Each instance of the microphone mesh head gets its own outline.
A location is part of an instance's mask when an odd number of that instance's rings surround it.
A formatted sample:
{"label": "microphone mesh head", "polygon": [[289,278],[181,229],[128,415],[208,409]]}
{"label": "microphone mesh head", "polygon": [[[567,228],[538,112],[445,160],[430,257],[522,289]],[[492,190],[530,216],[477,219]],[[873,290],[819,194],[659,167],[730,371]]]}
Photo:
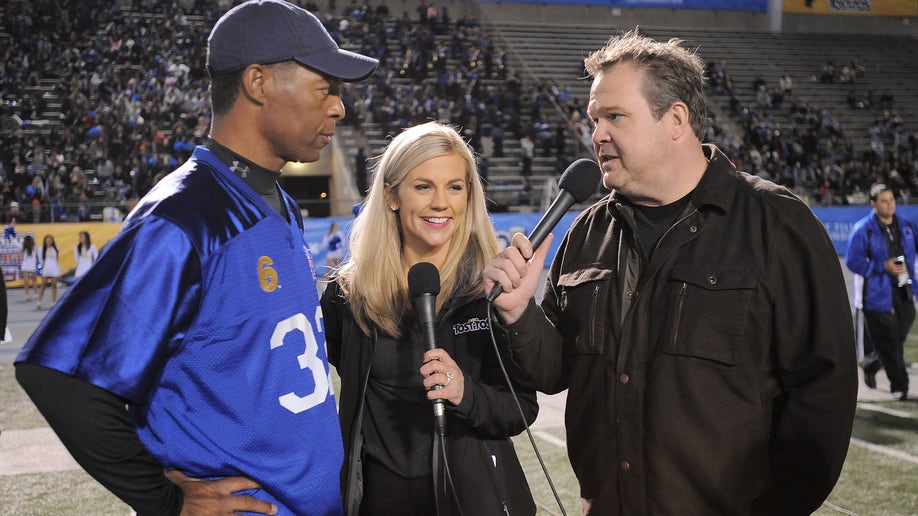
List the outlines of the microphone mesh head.
{"label": "microphone mesh head", "polygon": [[570,193],[578,203],[586,201],[597,190],[601,177],[601,173],[596,162],[590,159],[585,158],[581,158],[569,165],[559,180],[559,188]]}
{"label": "microphone mesh head", "polygon": [[436,266],[428,262],[419,262],[410,268],[408,274],[408,282],[409,292],[412,297],[427,294],[438,295],[440,291],[440,282],[439,273]]}

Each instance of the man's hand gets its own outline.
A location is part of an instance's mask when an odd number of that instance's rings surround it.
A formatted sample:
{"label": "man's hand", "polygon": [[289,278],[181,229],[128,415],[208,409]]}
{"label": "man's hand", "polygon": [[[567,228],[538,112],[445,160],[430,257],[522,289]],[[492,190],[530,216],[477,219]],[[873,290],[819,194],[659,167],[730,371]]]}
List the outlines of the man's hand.
{"label": "man's hand", "polygon": [[513,235],[511,247],[506,248],[486,266],[483,272],[485,291],[489,292],[496,284],[500,284],[503,291],[496,299],[493,306],[506,324],[512,324],[521,317],[530,300],[536,294],[547,254],[554,236],[550,233],[534,253],[530,242],[521,232]]}
{"label": "man's hand", "polygon": [[896,262],[896,257],[891,257],[884,262],[884,268],[890,275],[896,276],[907,271],[905,264]]}
{"label": "man's hand", "polygon": [[201,480],[188,477],[178,470],[165,471],[165,476],[183,491],[184,499],[181,516],[233,515],[239,512],[249,512],[270,515],[277,514],[277,507],[273,504],[248,496],[234,496],[233,493],[249,489],[261,488],[257,483],[245,477],[228,477],[217,480]]}

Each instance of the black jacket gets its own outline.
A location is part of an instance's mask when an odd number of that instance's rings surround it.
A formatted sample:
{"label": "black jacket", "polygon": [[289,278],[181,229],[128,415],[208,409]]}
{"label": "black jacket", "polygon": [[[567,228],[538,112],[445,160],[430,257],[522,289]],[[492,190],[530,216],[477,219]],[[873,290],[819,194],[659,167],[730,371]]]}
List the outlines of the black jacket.
{"label": "black jacket", "polygon": [[541,309],[533,303],[508,330],[513,357],[541,391],[552,393],[568,389],[566,419],[569,456],[585,499],[592,499],[593,514],[811,514],[831,492],[844,463],[856,406],[857,376],[851,312],[838,257],[825,229],[806,206],[783,187],[737,171],[725,156],[712,146],[705,146],[710,162],[685,211],[662,237],[647,263],[635,242],[633,209],[614,192],[581,214],[564,237],[551,267]]}
{"label": "black jacket", "polygon": [[[490,338],[486,301],[482,295],[470,300],[457,300],[447,305],[438,316],[437,343],[449,353],[461,368],[465,379],[465,391],[462,402],[456,408],[447,403],[447,455],[453,483],[464,514],[488,515],[493,514],[535,514],[535,507],[528,485],[509,437],[520,433],[535,420],[538,410],[534,389],[515,382],[514,387],[526,419],[524,423],[500,370]],[[329,361],[337,370],[341,379],[339,398],[339,415],[344,439],[345,459],[342,471],[342,487],[346,514],[358,514],[362,490],[362,436],[360,431],[367,383],[376,345],[376,329],[373,336],[366,335],[358,327],[337,283],[331,282],[321,298]],[[519,376],[506,356],[502,355],[511,378]],[[506,342],[498,341],[501,350],[506,350]],[[431,440],[434,434],[431,414]],[[411,332],[421,331],[415,324]]]}

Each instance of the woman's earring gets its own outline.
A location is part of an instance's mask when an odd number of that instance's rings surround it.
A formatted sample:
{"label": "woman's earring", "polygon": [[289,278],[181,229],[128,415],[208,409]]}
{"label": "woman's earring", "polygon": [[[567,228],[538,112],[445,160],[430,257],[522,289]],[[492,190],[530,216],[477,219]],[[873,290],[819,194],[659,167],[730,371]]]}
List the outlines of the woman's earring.
{"label": "woman's earring", "polygon": [[390,205],[390,210],[394,212],[395,211],[397,211],[397,206],[392,205],[391,207]]}

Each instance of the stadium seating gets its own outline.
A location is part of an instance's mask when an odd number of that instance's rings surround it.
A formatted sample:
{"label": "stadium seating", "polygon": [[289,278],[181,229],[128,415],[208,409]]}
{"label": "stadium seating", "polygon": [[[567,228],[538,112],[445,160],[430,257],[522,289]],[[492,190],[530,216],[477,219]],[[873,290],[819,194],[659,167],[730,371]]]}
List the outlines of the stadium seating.
{"label": "stadium seating", "polygon": [[[504,155],[489,157],[488,190],[495,210],[530,210],[516,203],[522,189],[520,135],[533,132],[535,110],[552,131],[551,144],[537,142],[530,180],[535,209],[553,196],[552,185],[567,163],[592,152],[577,138],[575,120],[583,115],[590,81],[583,79],[582,58],[625,27],[559,24],[521,21],[494,24],[473,20],[443,20],[419,48],[420,23],[387,15],[376,32],[356,30],[366,24],[365,10],[327,18],[327,24],[346,49],[379,53],[384,62],[376,82],[347,87],[349,110],[354,113],[371,95],[377,104],[385,100],[384,92],[427,99],[437,90],[437,70],[462,73],[461,118],[444,120],[460,126],[480,152],[478,124],[497,109],[493,100],[508,89],[507,76],[519,78],[518,111],[503,107]],[[772,130],[788,136],[806,125],[789,111],[792,106],[805,106],[812,112],[824,111],[837,125],[841,143],[820,131],[819,156],[847,170],[859,169],[856,185],[831,184],[834,189],[862,188],[868,181],[887,180],[894,169],[912,198],[918,195],[915,131],[907,127],[918,118],[918,44],[904,36],[846,36],[827,34],[784,34],[745,31],[674,29],[643,26],[640,31],[656,39],[681,38],[708,63],[723,63],[732,78],[733,95],[711,88],[708,103],[716,129],[713,140],[729,148],[729,141],[743,142],[730,156],[752,173],[770,171],[749,169],[749,118],[767,116]],[[146,122],[143,133],[130,135],[134,144],[124,162],[114,164],[135,173],[115,187],[98,181],[95,161],[85,162],[88,151],[107,154],[100,130],[111,131],[94,119],[75,119],[74,107],[62,97],[62,84],[68,77],[36,55],[25,54],[27,65],[20,59],[6,63],[0,88],[3,102],[2,155],[3,173],[12,176],[15,156],[40,145],[51,155],[63,154],[61,134],[71,132],[81,160],[78,164],[89,180],[86,187],[99,207],[91,216],[101,218],[102,207],[125,206],[186,155],[188,148],[170,146],[184,138],[189,146],[202,140],[202,135],[187,135],[205,110],[158,113],[145,110]],[[75,8],[68,15],[80,26],[72,47],[81,49],[87,62],[106,64],[102,83],[116,89],[118,74],[143,68],[129,59],[111,63],[91,54],[122,25],[169,34],[169,40],[157,45],[155,59],[184,59],[191,69],[187,89],[202,88],[201,44],[220,9],[218,2],[197,2],[194,12],[184,13],[170,6],[142,3],[131,8],[97,5],[91,13]],[[340,126],[337,144],[348,159],[361,147],[370,158],[379,154],[398,127],[364,114],[358,121],[352,115]],[[12,5],[0,6],[0,43],[6,49],[42,49],[43,42],[21,36],[40,37],[12,24],[21,22],[2,10]],[[811,202],[846,202],[846,195],[825,196],[819,190],[827,164],[820,160],[807,184],[795,184],[797,193]],[[780,104],[765,102],[756,82],[771,92],[784,74],[793,78],[793,91]],[[851,81],[821,79],[823,66],[833,62],[839,75],[845,65],[856,70]],[[408,47],[425,55],[422,74],[399,61]],[[25,183],[15,185],[0,201],[30,204]],[[401,126],[443,116],[429,107],[401,120]],[[487,76],[482,69],[502,49],[507,55],[503,70]],[[92,103],[99,103],[88,84],[93,70],[87,66],[76,80]],[[559,126],[564,134],[564,151],[560,157],[553,139]],[[450,48],[444,64],[433,59],[439,48]],[[162,97],[162,83],[154,82],[149,96]],[[457,45],[454,35],[461,28],[470,36]],[[148,66],[152,55],[134,52]],[[847,151],[833,154],[832,146],[848,145]],[[787,180],[786,170],[776,173],[775,181]],[[898,140],[888,128],[891,124],[900,131]],[[882,156],[870,155],[882,143]],[[379,34],[383,34],[385,50],[380,48]],[[570,98],[562,98],[558,91],[569,92]],[[69,188],[71,177],[62,178]]]}

